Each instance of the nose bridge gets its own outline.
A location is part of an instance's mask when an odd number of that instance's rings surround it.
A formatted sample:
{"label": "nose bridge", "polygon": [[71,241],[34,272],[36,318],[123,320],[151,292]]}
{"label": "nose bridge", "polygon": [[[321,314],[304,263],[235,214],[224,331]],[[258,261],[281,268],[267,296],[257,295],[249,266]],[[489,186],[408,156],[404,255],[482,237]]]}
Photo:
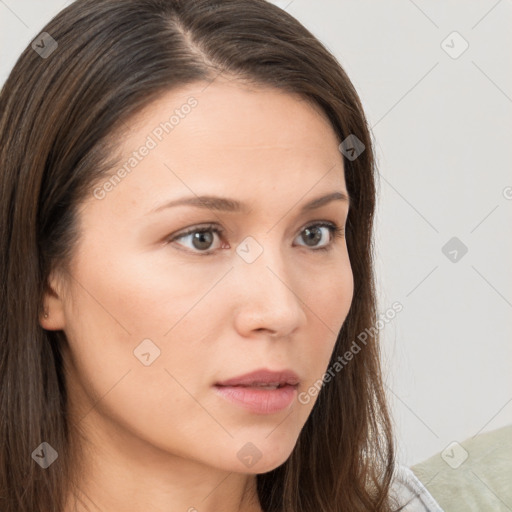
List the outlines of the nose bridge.
{"label": "nose bridge", "polygon": [[272,236],[265,236],[259,240],[249,235],[239,245],[236,250],[239,258],[237,271],[241,274],[241,281],[244,287],[244,309],[250,313],[251,317],[259,322],[258,328],[265,328],[283,332],[292,330],[300,324],[304,319],[301,300],[297,297],[293,282],[289,280],[290,273],[287,269],[287,263],[281,246],[278,242],[272,241]]}
{"label": "nose bridge", "polygon": [[251,280],[251,285],[258,285],[259,282],[261,287],[267,286],[277,292],[284,291],[283,288],[287,291],[286,295],[291,292],[286,285],[290,286],[289,279],[287,276],[285,256],[280,245],[276,240],[272,240],[272,235],[258,235],[258,240],[252,236],[246,237],[239,245],[236,250],[241,260],[239,264],[244,273],[249,274],[245,277]]}

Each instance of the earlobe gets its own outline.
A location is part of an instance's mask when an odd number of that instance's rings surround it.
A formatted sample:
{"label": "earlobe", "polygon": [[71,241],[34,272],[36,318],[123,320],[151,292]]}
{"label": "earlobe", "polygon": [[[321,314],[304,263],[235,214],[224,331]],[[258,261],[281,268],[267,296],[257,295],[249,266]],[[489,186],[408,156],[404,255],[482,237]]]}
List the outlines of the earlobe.
{"label": "earlobe", "polygon": [[65,326],[64,301],[64,297],[61,291],[62,287],[57,275],[52,272],[46,286],[46,290],[43,299],[43,310],[39,316],[39,323],[41,327],[47,330],[63,330]]}
{"label": "earlobe", "polygon": [[45,309],[44,314],[39,316],[39,324],[45,329],[50,330],[49,322],[48,321],[49,315],[48,310]]}

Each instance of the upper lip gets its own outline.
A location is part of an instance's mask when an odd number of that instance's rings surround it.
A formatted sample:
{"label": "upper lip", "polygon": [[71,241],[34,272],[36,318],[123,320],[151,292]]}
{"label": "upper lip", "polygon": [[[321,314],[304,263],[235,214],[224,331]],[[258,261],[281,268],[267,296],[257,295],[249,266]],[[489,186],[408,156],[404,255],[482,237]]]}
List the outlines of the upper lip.
{"label": "upper lip", "polygon": [[217,383],[215,384],[218,386],[248,386],[261,384],[264,385],[274,384],[285,385],[295,385],[299,383],[299,378],[296,373],[288,369],[276,371],[272,371],[267,369],[261,369]]}

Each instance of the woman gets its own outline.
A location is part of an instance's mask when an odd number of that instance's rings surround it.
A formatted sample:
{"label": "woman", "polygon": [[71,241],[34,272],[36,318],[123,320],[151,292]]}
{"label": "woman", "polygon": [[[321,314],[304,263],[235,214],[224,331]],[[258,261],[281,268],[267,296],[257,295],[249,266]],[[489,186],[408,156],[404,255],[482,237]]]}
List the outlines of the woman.
{"label": "woman", "polygon": [[[2,512],[109,510],[267,511],[369,511],[414,510],[403,501],[412,478],[396,471],[392,429],[382,383],[377,335],[357,338],[377,321],[372,256],[372,226],[375,203],[373,144],[358,95],[336,59],[293,16],[262,0],[78,0],[59,13],[23,52],[2,89],[0,101],[2,276],[1,401],[2,405],[0,487]],[[427,503],[427,492],[420,488],[410,498]]]}

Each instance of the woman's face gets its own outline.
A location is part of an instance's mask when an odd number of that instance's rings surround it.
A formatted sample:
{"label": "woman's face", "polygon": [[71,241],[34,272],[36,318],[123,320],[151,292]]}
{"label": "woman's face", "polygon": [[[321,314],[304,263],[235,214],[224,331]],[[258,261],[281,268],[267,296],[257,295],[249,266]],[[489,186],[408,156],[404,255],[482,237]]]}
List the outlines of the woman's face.
{"label": "woman's face", "polygon": [[[326,223],[345,227],[349,204],[339,198],[302,210],[311,201],[337,192],[347,194],[342,157],[334,131],[319,109],[298,97],[270,88],[252,88],[219,78],[210,85],[201,82],[168,93],[136,117],[121,144],[124,160],[92,192],[80,209],[82,236],[69,274],[52,275],[51,284],[56,293],[46,296],[49,317],[39,320],[45,329],[63,329],[69,341],[67,383],[75,420],[101,448],[141,459],[144,454],[175,456],[237,473],[264,473],[282,464],[289,457],[317,397],[304,404],[297,399],[323,376],[353,297],[353,278],[345,239],[334,235]],[[215,384],[259,369],[295,371],[299,381],[287,403],[286,392],[225,387],[223,395]],[[167,202],[207,195],[225,198],[225,202],[165,207]],[[240,392],[251,404],[228,400],[226,394]],[[211,223],[204,234],[197,231]]]}

